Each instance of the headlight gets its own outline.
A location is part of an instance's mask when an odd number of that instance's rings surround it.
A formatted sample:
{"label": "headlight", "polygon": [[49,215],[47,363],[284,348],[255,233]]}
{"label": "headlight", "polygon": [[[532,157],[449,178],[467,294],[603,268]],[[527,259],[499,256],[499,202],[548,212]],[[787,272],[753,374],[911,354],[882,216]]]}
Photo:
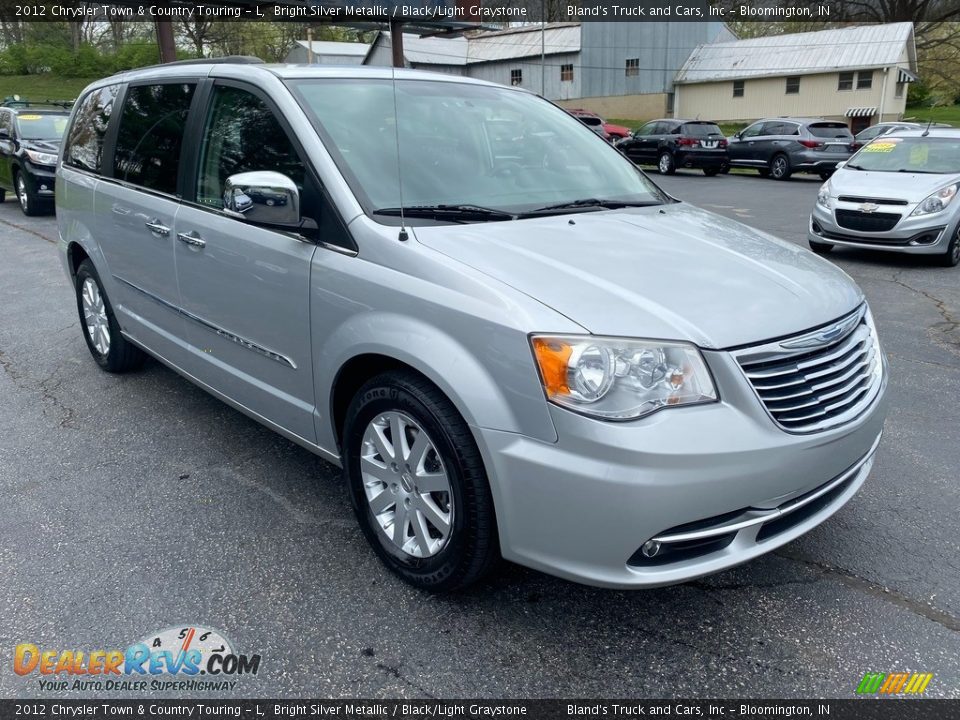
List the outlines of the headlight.
{"label": "headlight", "polygon": [[34,163],[40,165],[56,165],[57,159],[57,155],[55,154],[40,152],[32,150],[26,150],[26,153],[29,159]]}
{"label": "headlight", "polygon": [[824,183],[819,190],[817,198],[817,204],[829,209],[831,207],[829,181]]}
{"label": "headlight", "polygon": [[957,194],[958,185],[954,184],[946,187],[932,194],[922,201],[911,214],[911,216],[918,216],[936,213],[940,212],[946,208]]}
{"label": "headlight", "polygon": [[532,337],[532,344],[542,383],[548,399],[556,404],[590,416],[610,420],[629,420],[647,415],[661,408],[710,402],[718,399],[710,374],[700,353],[693,345],[684,343],[581,336],[549,336],[537,335]]}

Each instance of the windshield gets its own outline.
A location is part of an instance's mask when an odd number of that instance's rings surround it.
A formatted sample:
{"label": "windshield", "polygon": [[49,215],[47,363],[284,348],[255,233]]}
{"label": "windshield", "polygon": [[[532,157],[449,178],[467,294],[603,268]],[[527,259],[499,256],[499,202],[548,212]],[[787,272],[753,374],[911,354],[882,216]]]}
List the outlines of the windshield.
{"label": "windshield", "polygon": [[563,110],[531,94],[500,87],[431,80],[396,80],[396,100],[391,80],[345,80],[315,79],[290,81],[299,102],[311,118],[359,198],[370,210],[403,206],[470,205],[516,212],[588,198],[658,203],[670,201],[623,156]]}
{"label": "windshield", "polygon": [[960,173],[960,137],[953,138],[919,137],[898,137],[882,136],[865,145],[846,165],[857,170],[866,170],[884,172],[910,172],[948,174]]}
{"label": "windshield", "polygon": [[25,113],[17,115],[17,124],[20,138],[30,140],[60,140],[66,128],[69,115],[63,114],[36,113]]}

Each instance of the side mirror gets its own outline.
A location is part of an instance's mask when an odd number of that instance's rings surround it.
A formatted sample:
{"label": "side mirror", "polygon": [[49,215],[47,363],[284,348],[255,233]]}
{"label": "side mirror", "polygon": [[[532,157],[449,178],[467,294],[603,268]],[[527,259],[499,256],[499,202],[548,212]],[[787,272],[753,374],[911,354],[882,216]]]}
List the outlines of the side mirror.
{"label": "side mirror", "polygon": [[839,170],[840,169],[846,165],[846,161],[841,161],[836,164],[835,169],[835,170]]}
{"label": "side mirror", "polygon": [[738,140],[738,141],[742,139],[742,131],[738,131],[740,132],[736,132],[733,136],[734,139]]}
{"label": "side mirror", "polygon": [[297,227],[301,224],[299,190],[294,182],[283,174],[273,171],[252,171],[229,176],[225,183],[223,197],[223,208],[226,214],[237,219],[259,224],[279,226]]}

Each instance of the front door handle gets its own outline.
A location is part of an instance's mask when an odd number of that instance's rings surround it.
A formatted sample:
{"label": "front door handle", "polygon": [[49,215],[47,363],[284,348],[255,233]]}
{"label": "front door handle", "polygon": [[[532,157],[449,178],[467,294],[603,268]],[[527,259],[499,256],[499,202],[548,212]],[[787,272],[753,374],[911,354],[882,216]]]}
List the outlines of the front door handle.
{"label": "front door handle", "polygon": [[191,231],[186,233],[177,233],[177,239],[182,242],[195,247],[201,248],[205,247],[205,241],[195,233]]}
{"label": "front door handle", "polygon": [[145,222],[146,227],[156,234],[163,236],[168,236],[170,233],[170,228],[164,225],[157,219],[153,219]]}

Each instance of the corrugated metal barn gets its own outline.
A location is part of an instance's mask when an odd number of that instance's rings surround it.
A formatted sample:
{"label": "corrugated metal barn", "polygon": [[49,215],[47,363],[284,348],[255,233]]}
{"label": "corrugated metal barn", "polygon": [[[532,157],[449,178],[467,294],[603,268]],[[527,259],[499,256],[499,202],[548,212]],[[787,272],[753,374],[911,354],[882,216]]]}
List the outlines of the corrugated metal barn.
{"label": "corrugated metal barn", "polygon": [[[454,73],[529,89],[568,107],[581,107],[612,117],[642,119],[667,113],[671,103],[673,77],[696,45],[733,38],[724,24],[712,22],[585,22],[522,26],[499,31],[470,33],[456,38],[404,36],[404,59],[408,67]],[[387,66],[391,64],[392,52],[389,32],[376,35],[364,64]]]}

